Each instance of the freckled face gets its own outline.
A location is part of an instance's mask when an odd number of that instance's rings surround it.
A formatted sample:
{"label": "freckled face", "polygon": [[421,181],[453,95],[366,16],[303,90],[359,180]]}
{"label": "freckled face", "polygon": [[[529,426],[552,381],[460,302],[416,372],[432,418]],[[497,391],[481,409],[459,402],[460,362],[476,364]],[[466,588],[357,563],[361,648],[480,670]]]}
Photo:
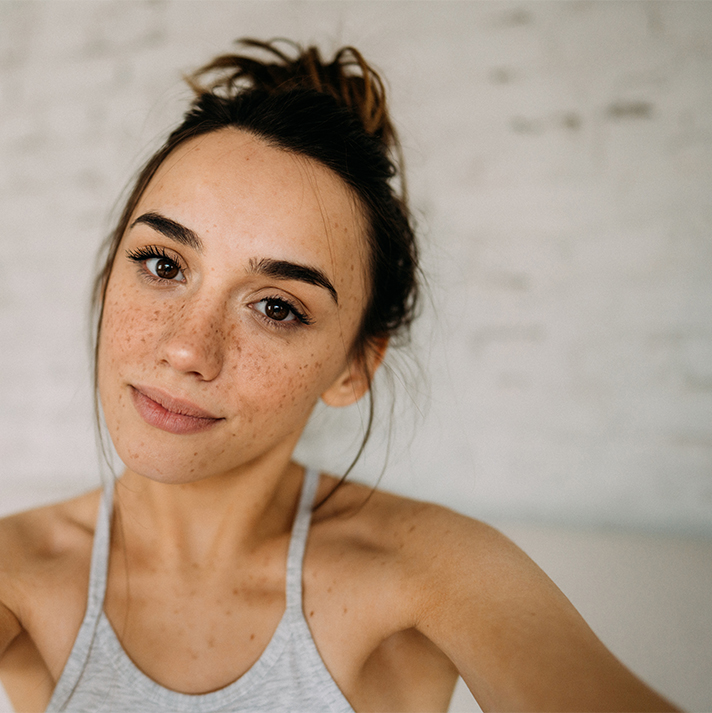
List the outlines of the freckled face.
{"label": "freckled face", "polygon": [[347,353],[354,340],[366,301],[364,226],[351,190],[332,172],[316,162],[277,149],[244,132],[226,129],[187,142],[168,157],[144,192],[118,250],[106,294],[99,351],[99,390],[107,425],[118,453],[130,470],[164,482],[188,482],[240,469],[261,460],[286,462],[319,396],[340,387],[347,372]]}

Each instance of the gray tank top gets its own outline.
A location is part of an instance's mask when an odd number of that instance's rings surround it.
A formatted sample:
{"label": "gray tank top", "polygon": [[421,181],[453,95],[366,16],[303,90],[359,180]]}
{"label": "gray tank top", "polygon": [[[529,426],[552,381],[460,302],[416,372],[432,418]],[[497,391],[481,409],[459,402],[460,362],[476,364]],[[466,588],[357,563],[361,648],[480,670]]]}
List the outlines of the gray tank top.
{"label": "gray tank top", "polygon": [[331,677],[319,655],[303,613],[302,602],[302,563],[310,522],[312,505],[319,478],[317,471],[308,470],[305,476],[288,552],[286,580],[286,609],[274,634],[261,656],[246,673],[233,683],[217,691],[199,695],[185,694],[162,687],[139,670],[124,651],[103,611],[103,604],[106,587],[112,504],[112,490],[105,491],[100,505],[92,554],[87,610],[68,660],[46,711],[76,711],[116,713],[213,713],[233,711],[284,713],[310,712],[353,713],[352,708]]}

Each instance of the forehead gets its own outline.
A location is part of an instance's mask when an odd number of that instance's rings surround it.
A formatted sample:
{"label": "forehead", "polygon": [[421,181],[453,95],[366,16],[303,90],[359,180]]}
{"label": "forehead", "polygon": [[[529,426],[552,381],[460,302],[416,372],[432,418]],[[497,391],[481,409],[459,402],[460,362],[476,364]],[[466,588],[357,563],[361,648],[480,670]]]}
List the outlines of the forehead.
{"label": "forehead", "polygon": [[316,264],[344,287],[357,277],[363,292],[366,258],[365,222],[357,197],[341,178],[317,161],[272,146],[254,135],[234,129],[223,129],[186,142],[169,155],[150,182],[140,199],[132,219],[149,210],[156,210],[181,223],[199,235],[206,245],[206,252],[219,250],[237,260],[247,257],[268,257]]}

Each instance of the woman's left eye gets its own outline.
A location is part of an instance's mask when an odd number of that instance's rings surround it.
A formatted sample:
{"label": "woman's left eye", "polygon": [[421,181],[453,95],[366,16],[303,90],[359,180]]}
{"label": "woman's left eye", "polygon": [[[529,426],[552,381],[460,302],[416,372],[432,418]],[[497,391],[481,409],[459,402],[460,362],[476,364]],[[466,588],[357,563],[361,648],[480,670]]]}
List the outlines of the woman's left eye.
{"label": "woman's left eye", "polygon": [[280,298],[265,298],[253,304],[254,309],[269,319],[270,321],[278,323],[287,323],[300,322],[306,324],[310,324],[310,320],[292,304]]}

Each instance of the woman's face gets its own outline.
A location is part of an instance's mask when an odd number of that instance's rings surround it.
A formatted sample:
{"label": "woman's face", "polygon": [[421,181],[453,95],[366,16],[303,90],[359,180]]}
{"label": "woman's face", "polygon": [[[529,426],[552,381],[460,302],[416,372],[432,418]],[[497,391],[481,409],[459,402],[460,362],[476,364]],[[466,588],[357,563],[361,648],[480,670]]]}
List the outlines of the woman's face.
{"label": "woman's face", "polygon": [[106,292],[99,350],[99,390],[106,421],[117,451],[130,470],[164,482],[189,482],[275,458],[286,462],[319,396],[334,405],[348,404],[363,393],[363,383],[349,369],[348,358],[366,302],[364,221],[352,193],[339,177],[318,163],[272,147],[251,135],[230,128],[188,141],[169,156],[149,184],[137,206],[119,248]]}

